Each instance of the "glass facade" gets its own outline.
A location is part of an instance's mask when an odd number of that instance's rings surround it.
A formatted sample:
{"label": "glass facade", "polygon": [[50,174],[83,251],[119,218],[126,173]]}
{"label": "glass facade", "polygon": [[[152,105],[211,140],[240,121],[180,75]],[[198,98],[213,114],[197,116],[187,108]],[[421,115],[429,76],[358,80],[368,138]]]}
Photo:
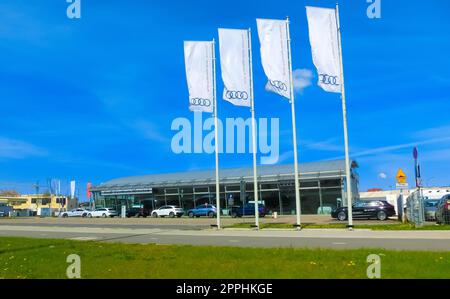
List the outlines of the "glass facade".
{"label": "glass facade", "polygon": [[[152,210],[165,205],[172,205],[181,207],[186,211],[206,203],[216,204],[216,189],[214,184],[206,186],[191,186],[152,188],[151,194],[115,195],[113,190],[106,192],[93,190],[96,207],[113,208],[121,212],[121,206],[125,205],[129,209],[133,207],[143,207]],[[305,180],[300,181],[300,193],[302,214],[330,214],[332,210],[343,205],[343,178],[339,177]],[[270,213],[276,212],[280,215],[295,215],[296,210],[294,181],[278,181],[261,182],[259,186],[259,201],[266,206]],[[226,184],[220,186],[220,200],[223,213],[227,216],[230,206],[241,206],[255,199],[253,183],[243,182]]]}

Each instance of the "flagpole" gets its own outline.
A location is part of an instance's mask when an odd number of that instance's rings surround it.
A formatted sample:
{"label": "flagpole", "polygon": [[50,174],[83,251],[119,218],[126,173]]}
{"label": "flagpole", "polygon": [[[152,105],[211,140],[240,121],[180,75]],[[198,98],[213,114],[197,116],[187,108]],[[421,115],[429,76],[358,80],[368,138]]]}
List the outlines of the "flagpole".
{"label": "flagpole", "polygon": [[252,135],[253,157],[253,165],[254,187],[255,211],[255,225],[258,230],[259,228],[259,193],[257,173],[257,153],[256,130],[256,124],[254,102],[254,98],[253,75],[252,49],[251,32],[251,28],[249,28],[248,33],[249,48],[250,82],[250,91],[251,107],[252,129]]}
{"label": "flagpole", "polygon": [[212,44],[212,48],[213,70],[213,85],[214,107],[214,112],[215,134],[215,161],[216,167],[215,165],[216,185],[216,198],[217,220],[217,229],[221,229],[221,216],[220,197],[220,193],[219,170],[219,147],[218,124],[218,115],[216,81],[216,67],[215,44],[215,39],[213,39]]}
{"label": "flagpole", "polygon": [[292,117],[293,142],[294,159],[295,185],[296,209],[296,214],[297,216],[296,221],[296,225],[297,229],[301,230],[301,207],[300,196],[299,175],[298,164],[297,141],[296,121],[295,110],[295,101],[293,81],[292,60],[291,49],[290,26],[289,16],[286,21],[287,32],[288,46],[289,71],[290,81],[290,98]]}
{"label": "flagpole", "polygon": [[350,169],[349,146],[348,136],[347,117],[346,101],[345,90],[344,78],[343,63],[343,59],[341,41],[341,30],[340,26],[339,5],[340,4],[336,3],[336,17],[338,36],[338,43],[340,59],[340,73],[342,82],[341,83],[341,95],[342,103],[343,119],[344,139],[345,149],[346,183],[347,198],[348,214],[348,227],[351,231],[354,227],[353,222],[353,215],[352,206],[353,204],[352,199],[351,176]]}

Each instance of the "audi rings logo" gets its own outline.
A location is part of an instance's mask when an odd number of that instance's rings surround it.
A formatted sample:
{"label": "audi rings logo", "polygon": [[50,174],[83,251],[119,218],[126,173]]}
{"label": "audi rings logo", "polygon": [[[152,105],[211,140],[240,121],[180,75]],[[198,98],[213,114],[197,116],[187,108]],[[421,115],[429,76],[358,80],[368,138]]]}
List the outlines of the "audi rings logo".
{"label": "audi rings logo", "polygon": [[276,90],[281,91],[288,91],[288,88],[286,84],[281,81],[276,81],[278,80],[274,81],[270,80],[269,82],[271,86],[275,88]]}
{"label": "audi rings logo", "polygon": [[192,98],[190,101],[191,105],[194,106],[206,107],[210,107],[212,103],[211,104],[211,100],[199,98]]}
{"label": "audi rings logo", "polygon": [[330,76],[326,74],[320,74],[319,77],[319,81],[324,84],[327,85],[339,86],[339,78],[336,76]]}
{"label": "audi rings logo", "polygon": [[226,98],[230,100],[248,100],[249,97],[247,92],[243,91],[227,91],[226,94]]}

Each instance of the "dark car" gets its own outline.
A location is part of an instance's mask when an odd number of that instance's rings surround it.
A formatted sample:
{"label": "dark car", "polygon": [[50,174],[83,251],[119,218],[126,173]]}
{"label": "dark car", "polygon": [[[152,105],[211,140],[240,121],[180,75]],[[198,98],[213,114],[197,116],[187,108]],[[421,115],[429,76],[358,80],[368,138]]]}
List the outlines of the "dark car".
{"label": "dark car", "polygon": [[[255,204],[253,203],[249,203],[242,206],[244,207],[238,206],[233,206],[230,210],[230,216],[234,218],[246,216],[255,216]],[[263,218],[267,215],[267,210],[265,206],[261,204],[258,205],[259,216]]]}
{"label": "dark car", "polygon": [[450,224],[450,195],[446,195],[440,200],[436,209],[436,222],[439,224]]}
{"label": "dark car", "polygon": [[[396,214],[394,206],[390,204],[386,201],[380,201],[358,201],[354,203],[352,211],[353,218],[358,219],[376,219],[384,221]],[[348,207],[340,207],[331,213],[332,218],[338,219],[340,221],[344,221],[348,219]]]}
{"label": "dark car", "polygon": [[8,217],[13,211],[12,207],[6,206],[0,206],[0,217]]}
{"label": "dark car", "polygon": [[190,218],[205,216],[212,218],[217,216],[217,209],[214,205],[208,204],[204,204],[188,211],[187,214]]}
{"label": "dark car", "polygon": [[143,217],[145,218],[150,216],[150,210],[149,210],[145,208],[130,208],[126,213],[126,217],[128,218],[137,217],[135,218]]}

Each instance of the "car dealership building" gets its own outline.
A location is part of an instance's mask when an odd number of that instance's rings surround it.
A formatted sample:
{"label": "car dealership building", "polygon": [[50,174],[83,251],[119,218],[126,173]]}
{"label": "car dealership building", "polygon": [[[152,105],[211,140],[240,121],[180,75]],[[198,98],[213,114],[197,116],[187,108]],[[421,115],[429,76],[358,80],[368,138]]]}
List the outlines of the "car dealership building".
{"label": "car dealership building", "polygon": [[[216,204],[215,170],[210,171],[198,171],[182,173],[160,174],[115,179],[94,187],[92,191],[96,207],[103,207],[114,208],[121,212],[122,205],[128,208],[137,207],[144,207],[152,210],[165,205],[176,205],[188,210],[204,203]],[[302,214],[329,214],[332,209],[346,204],[346,187],[345,160],[334,160],[299,164]],[[272,212],[276,212],[280,215],[295,215],[295,202],[294,169],[293,165],[258,166],[259,200]],[[254,201],[253,174],[253,168],[236,168],[234,169],[220,169],[220,196],[221,204],[224,214],[228,214],[228,210],[231,206],[242,205],[248,202]],[[358,164],[353,160],[351,164],[352,177],[353,201],[359,198],[358,186],[359,180],[357,172]]]}

